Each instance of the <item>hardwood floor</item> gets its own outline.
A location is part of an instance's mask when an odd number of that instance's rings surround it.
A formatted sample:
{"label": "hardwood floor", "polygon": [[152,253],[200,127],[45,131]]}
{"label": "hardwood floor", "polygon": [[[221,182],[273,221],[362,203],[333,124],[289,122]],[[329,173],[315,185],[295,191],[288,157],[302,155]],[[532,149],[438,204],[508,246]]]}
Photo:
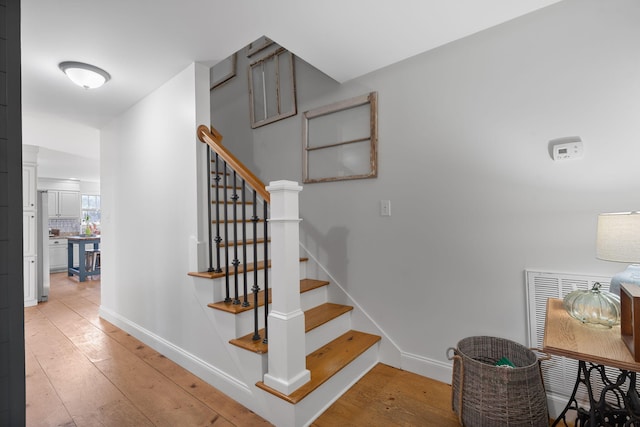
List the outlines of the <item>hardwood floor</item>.
{"label": "hardwood floor", "polygon": [[[27,426],[216,426],[247,426],[270,425],[266,421],[168,359],[108,322],[97,317],[100,298],[100,280],[89,280],[81,283],[63,273],[52,274],[49,302],[25,309]],[[450,386],[381,364],[376,367],[314,422],[312,426],[458,426],[457,419],[450,409]]]}
{"label": "hardwood floor", "polygon": [[317,419],[310,426],[315,427],[342,426],[393,426],[452,427],[459,426],[458,417],[451,411],[451,389],[449,385],[383,364],[378,364]]}

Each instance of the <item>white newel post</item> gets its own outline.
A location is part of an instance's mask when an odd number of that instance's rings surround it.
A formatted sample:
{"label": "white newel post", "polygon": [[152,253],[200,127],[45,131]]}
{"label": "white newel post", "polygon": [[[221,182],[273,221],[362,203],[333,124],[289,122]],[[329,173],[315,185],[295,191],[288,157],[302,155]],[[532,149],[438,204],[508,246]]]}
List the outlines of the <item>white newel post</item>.
{"label": "white newel post", "polygon": [[264,384],[284,394],[288,395],[310,380],[310,373],[306,368],[305,345],[305,318],[300,306],[299,226],[298,193],[303,189],[294,181],[274,181],[266,188],[270,193],[271,201],[270,205],[271,255],[271,283],[272,299],[271,310],[268,317],[268,372],[264,377]]}

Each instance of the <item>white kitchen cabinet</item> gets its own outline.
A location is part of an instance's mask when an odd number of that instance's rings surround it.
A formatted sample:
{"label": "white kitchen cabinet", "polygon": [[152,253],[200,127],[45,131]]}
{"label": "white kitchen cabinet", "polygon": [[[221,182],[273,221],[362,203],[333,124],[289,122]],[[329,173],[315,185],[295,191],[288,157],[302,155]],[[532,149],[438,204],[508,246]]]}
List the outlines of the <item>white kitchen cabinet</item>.
{"label": "white kitchen cabinet", "polygon": [[37,305],[37,291],[36,268],[36,256],[23,256],[24,284],[24,303],[25,307]]}
{"label": "white kitchen cabinet", "polygon": [[[68,240],[63,238],[58,238],[56,239],[50,239],[49,244],[50,268],[50,272],[66,271],[68,268]],[[77,245],[74,245],[73,250],[73,266],[79,266],[79,249]],[[93,249],[93,244],[86,244],[86,249]]]}
{"label": "white kitchen cabinet", "polygon": [[36,211],[23,211],[23,256],[35,256],[37,253],[36,220]]}
{"label": "white kitchen cabinet", "polygon": [[65,271],[68,267],[68,250],[67,239],[50,239],[49,244],[50,272],[60,271]]}
{"label": "white kitchen cabinet", "polygon": [[37,180],[37,167],[35,164],[23,163],[23,210],[36,210]]}
{"label": "white kitchen cabinet", "polygon": [[48,205],[49,211],[49,217],[58,219],[65,218],[80,218],[81,214],[80,196],[80,192],[72,191],[66,191],[48,190],[48,195],[49,201]]}
{"label": "white kitchen cabinet", "polygon": [[36,217],[37,213],[36,209],[37,189],[37,163],[26,162],[22,164],[23,192],[23,268],[24,306],[32,306],[37,304],[37,267],[36,263],[37,257]]}

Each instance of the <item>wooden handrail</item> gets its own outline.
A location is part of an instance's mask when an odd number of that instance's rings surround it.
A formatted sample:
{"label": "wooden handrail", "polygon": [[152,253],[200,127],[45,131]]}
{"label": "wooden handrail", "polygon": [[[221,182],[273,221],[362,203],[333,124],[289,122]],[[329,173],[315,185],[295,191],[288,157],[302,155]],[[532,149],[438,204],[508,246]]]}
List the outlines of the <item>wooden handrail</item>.
{"label": "wooden handrail", "polygon": [[197,134],[200,141],[207,144],[252,188],[257,192],[260,197],[268,203],[270,203],[270,195],[266,190],[264,183],[249,170],[248,168],[220,143],[222,139],[222,135],[211,126],[211,132],[208,127],[204,125],[200,125],[197,130]]}

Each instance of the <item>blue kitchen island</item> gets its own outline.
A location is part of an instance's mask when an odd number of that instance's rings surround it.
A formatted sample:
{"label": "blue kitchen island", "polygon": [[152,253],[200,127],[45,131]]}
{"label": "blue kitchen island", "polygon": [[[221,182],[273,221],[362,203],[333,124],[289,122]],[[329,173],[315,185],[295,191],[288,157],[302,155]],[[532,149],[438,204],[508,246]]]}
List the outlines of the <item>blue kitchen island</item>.
{"label": "blue kitchen island", "polygon": [[[77,236],[71,236],[67,237],[68,241],[68,276],[77,275],[80,282],[84,282],[88,276],[100,275],[100,269],[99,265],[93,268],[93,264],[88,270],[87,261],[87,253],[86,244],[93,244],[94,257],[97,256],[96,251],[99,251],[100,240],[100,236],[84,236],[81,235]],[[78,266],[74,266],[74,245],[78,245],[79,253]]]}

